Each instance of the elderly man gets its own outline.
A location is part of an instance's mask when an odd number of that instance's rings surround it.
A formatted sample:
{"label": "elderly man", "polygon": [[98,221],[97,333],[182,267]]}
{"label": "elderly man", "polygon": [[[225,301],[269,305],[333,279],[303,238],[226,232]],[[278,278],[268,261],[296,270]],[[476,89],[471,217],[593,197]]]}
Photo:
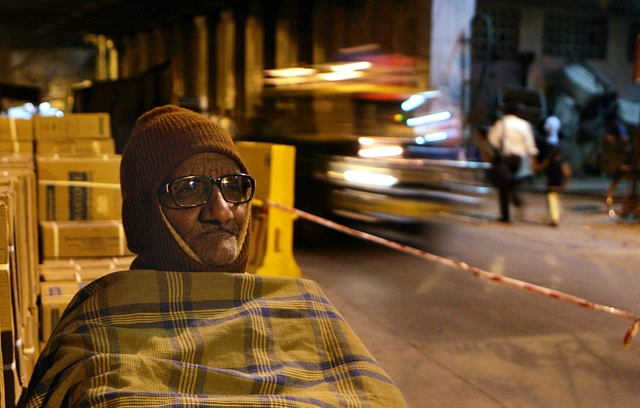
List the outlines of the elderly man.
{"label": "elderly man", "polygon": [[315,283],[304,279],[255,276],[245,273],[249,248],[250,202],[255,186],[229,135],[215,124],[190,111],[173,106],[163,106],[141,115],[124,150],[121,163],[122,214],[128,245],[137,256],[129,271],[115,272],[93,282],[79,292],[64,313],[38,361],[26,395],[27,407],[86,406],[125,407],[176,406],[308,407],[313,406],[383,407],[406,407],[402,395]]}

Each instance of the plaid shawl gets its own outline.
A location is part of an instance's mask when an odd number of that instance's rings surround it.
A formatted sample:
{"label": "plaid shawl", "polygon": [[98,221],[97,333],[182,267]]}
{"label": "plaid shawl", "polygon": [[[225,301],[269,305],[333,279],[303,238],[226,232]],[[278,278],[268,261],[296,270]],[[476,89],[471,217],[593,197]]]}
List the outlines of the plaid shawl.
{"label": "plaid shawl", "polygon": [[26,396],[26,406],[159,407],[401,407],[407,406],[398,389],[314,282],[310,280],[212,272],[194,273],[132,270],[113,273],[93,282],[80,291],[65,311],[37,363]]}

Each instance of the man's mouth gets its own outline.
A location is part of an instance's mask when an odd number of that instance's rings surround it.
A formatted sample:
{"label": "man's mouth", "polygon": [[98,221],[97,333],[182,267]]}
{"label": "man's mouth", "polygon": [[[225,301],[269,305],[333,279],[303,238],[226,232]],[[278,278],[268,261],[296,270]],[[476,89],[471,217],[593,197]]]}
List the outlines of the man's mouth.
{"label": "man's mouth", "polygon": [[235,237],[236,235],[229,231],[225,230],[218,230],[216,231],[206,231],[200,234],[202,236],[226,236]]}
{"label": "man's mouth", "polygon": [[226,235],[236,237],[238,234],[234,231],[228,228],[222,227],[216,227],[212,228],[206,228],[200,231],[199,235],[204,236],[214,236],[221,235],[219,236]]}

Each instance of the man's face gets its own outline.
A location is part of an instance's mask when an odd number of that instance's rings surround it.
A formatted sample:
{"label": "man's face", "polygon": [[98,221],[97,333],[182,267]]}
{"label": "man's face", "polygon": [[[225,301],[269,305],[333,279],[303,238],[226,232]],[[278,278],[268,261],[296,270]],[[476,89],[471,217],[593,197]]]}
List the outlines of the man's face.
{"label": "man's face", "polygon": [[[240,204],[233,204],[224,200],[218,187],[214,185],[208,202],[201,206],[190,208],[174,209],[162,207],[165,216],[175,230],[192,250],[204,263],[212,265],[226,265],[232,262],[237,256],[240,250],[240,245],[238,236],[245,221],[248,203]],[[215,179],[223,175],[240,173],[240,168],[232,159],[217,153],[200,153],[189,158],[176,167],[168,176],[165,182],[184,176],[206,176]]]}

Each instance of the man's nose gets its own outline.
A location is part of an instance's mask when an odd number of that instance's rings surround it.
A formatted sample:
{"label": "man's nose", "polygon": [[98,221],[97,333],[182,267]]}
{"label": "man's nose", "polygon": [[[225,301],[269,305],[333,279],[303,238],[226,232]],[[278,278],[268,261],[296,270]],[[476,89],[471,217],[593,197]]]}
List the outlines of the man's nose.
{"label": "man's nose", "polygon": [[224,223],[235,216],[234,215],[231,209],[232,204],[226,201],[218,188],[214,187],[211,193],[211,195],[207,203],[203,205],[199,215],[200,220],[203,222],[209,222],[216,221],[220,223]]}

